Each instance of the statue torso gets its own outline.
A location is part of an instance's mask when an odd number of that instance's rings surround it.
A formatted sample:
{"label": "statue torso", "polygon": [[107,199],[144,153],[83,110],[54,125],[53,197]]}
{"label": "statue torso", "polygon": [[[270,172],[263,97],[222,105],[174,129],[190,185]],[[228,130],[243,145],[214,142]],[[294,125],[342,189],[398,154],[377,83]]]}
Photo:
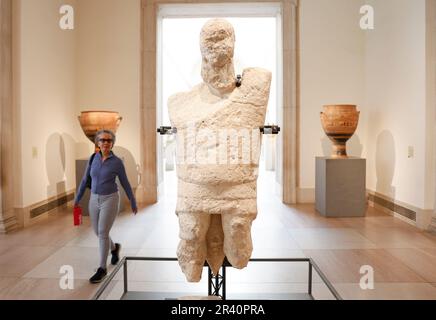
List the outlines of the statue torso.
{"label": "statue torso", "polygon": [[[171,96],[168,102],[169,113],[171,125],[177,128],[177,154],[178,158],[177,169],[178,178],[185,183],[199,185],[206,187],[233,185],[255,182],[257,178],[258,164],[260,149],[253,146],[253,142],[257,140],[260,144],[260,134],[259,127],[264,125],[271,80],[271,72],[260,68],[244,69],[241,86],[237,88],[225,99],[212,94],[206,84],[202,83],[188,92],[180,93]],[[248,148],[242,146],[243,139],[249,139]],[[232,140],[241,137],[238,143]],[[225,147],[227,152],[222,153]]]}

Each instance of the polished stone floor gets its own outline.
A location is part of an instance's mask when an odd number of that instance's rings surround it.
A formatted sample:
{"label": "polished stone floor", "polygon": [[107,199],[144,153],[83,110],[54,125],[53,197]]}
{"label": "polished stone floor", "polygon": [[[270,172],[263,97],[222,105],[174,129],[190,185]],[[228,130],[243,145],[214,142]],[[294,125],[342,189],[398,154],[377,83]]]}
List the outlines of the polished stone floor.
{"label": "polished stone floor", "polygon": [[[302,205],[288,206],[281,203],[274,192],[272,173],[262,171],[259,181],[258,218],[253,222],[252,234],[254,246],[253,257],[265,258],[280,257],[289,258],[312,257],[344,299],[436,299],[436,236],[424,232],[398,219],[369,207],[365,218],[325,218],[316,213],[313,205]],[[73,227],[71,208],[66,208],[31,227],[6,235],[0,235],[0,299],[90,299],[99,287],[88,283],[88,279],[97,267],[98,259],[98,243],[86,216],[81,227]],[[174,257],[178,241],[178,221],[174,213],[175,205],[175,182],[173,177],[168,176],[164,195],[158,203],[143,209],[135,216],[127,212],[120,213],[111,232],[112,239],[123,244],[122,256],[141,256]],[[307,289],[307,265],[300,263],[250,263],[246,269],[240,270],[229,269],[227,275],[227,293],[229,297],[257,296],[266,299],[282,294],[304,293]],[[142,262],[129,262],[129,291],[178,292],[193,295],[207,295],[206,268],[200,283],[187,284],[176,262]],[[103,295],[107,299],[119,299],[122,291],[122,274],[118,274]],[[61,266],[71,266],[74,273],[74,289],[61,289]],[[365,290],[360,287],[362,266],[370,266],[374,273],[374,288]],[[331,295],[319,277],[315,274],[313,290],[315,299],[332,299]]]}

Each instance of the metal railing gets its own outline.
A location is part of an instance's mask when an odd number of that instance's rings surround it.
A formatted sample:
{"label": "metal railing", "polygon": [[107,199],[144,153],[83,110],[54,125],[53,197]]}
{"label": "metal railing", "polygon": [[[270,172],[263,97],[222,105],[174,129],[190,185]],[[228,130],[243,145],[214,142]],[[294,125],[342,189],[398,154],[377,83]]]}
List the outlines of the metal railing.
{"label": "metal railing", "polygon": [[[310,258],[251,258],[249,262],[304,262],[308,263],[309,268],[308,271],[308,294],[313,298],[312,292],[313,288],[313,269],[315,269],[323,282],[327,287],[336,300],[342,300],[342,298],[315,262]],[[123,267],[123,296],[128,292],[128,274],[127,261],[171,261],[173,262],[178,260],[177,258],[161,257],[123,257],[108,277],[104,281],[92,299],[94,300],[98,300],[104,292],[119,270]],[[232,267],[226,258],[221,268],[221,273],[214,275],[205,261],[205,267],[208,267],[208,295],[220,296],[222,300],[226,300],[226,267]]]}

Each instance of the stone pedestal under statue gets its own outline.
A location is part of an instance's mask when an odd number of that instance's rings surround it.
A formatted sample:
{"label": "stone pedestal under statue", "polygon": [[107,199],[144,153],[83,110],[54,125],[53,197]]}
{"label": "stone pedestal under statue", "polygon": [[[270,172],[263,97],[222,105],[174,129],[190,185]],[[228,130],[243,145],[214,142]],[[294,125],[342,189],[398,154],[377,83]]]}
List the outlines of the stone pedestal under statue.
{"label": "stone pedestal under statue", "polygon": [[366,160],[364,159],[351,157],[342,159],[327,157],[316,157],[316,187],[315,194],[316,210],[325,217],[361,217],[365,216],[367,206],[366,195]]}
{"label": "stone pedestal under statue", "polygon": [[[89,159],[88,158],[84,159],[76,159],[76,184],[77,188],[80,184],[86,169]],[[88,206],[90,197],[90,189],[86,188],[85,192],[79,204],[82,208],[82,214],[87,217],[89,214]],[[120,191],[120,208],[119,212],[125,211],[125,203],[126,199],[128,199],[126,194],[119,181],[116,177],[116,182],[118,186],[118,190]]]}

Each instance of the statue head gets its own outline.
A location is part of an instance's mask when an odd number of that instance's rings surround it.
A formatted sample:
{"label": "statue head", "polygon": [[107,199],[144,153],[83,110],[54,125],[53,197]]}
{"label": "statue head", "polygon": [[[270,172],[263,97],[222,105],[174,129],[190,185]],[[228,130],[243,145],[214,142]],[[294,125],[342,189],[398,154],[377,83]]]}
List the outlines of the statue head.
{"label": "statue head", "polygon": [[202,57],[202,76],[204,81],[208,84],[211,89],[216,91],[220,94],[228,93],[234,89],[235,76],[234,75],[233,61],[235,38],[233,26],[226,19],[211,19],[205,23],[200,34],[200,46]]}
{"label": "statue head", "polygon": [[216,68],[222,67],[232,61],[234,53],[234,49],[235,37],[233,27],[226,19],[210,19],[203,27],[200,34],[200,46],[202,57],[204,62]]}

